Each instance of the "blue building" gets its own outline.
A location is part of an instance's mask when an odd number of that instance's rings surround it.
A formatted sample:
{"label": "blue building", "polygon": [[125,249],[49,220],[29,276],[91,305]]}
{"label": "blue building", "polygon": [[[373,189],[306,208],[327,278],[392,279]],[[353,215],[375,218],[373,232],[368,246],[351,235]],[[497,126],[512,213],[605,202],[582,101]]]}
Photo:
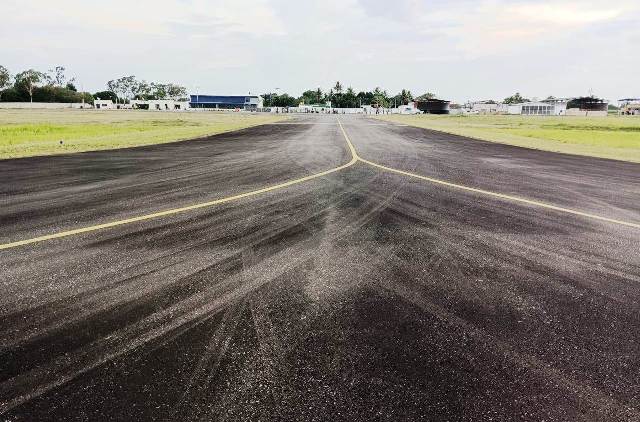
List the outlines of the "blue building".
{"label": "blue building", "polygon": [[190,95],[190,107],[193,108],[220,109],[235,109],[254,110],[263,106],[263,101],[261,97],[257,96],[227,96],[209,95],[197,94],[195,95]]}

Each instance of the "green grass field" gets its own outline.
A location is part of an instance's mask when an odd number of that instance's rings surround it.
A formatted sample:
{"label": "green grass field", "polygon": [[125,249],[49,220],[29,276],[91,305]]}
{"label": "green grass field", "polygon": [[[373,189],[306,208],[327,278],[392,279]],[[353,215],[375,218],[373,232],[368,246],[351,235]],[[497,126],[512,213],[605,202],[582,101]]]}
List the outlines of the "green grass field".
{"label": "green grass field", "polygon": [[542,150],[636,162],[640,162],[640,118],[633,116],[577,117],[563,117],[483,115],[451,116],[418,115],[414,116],[402,115],[385,115],[376,118],[390,121],[489,141]]}
{"label": "green grass field", "polygon": [[252,126],[279,121],[287,118],[279,115],[261,114],[202,112],[192,112],[184,113],[137,111],[129,110],[117,111],[67,110],[0,110],[0,159],[110,149],[171,142],[236,130]]}

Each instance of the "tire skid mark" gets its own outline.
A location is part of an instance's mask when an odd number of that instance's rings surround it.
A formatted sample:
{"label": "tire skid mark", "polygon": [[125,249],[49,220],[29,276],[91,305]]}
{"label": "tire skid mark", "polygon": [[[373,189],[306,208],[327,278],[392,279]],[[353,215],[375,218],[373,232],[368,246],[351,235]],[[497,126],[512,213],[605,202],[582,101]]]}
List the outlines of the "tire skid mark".
{"label": "tire skid mark", "polygon": [[258,340],[258,345],[257,350],[260,362],[255,364],[261,369],[260,373],[268,387],[276,406],[273,410],[274,414],[279,414],[278,405],[285,401],[285,395],[282,390],[283,388],[277,381],[278,377],[284,375],[288,372],[286,361],[286,347],[281,341],[269,315],[269,308],[260,295],[254,295],[250,300],[250,306],[251,316],[256,336]]}
{"label": "tire skid mark", "polygon": [[[221,251],[214,256],[215,262],[198,270],[192,269],[191,257],[186,253],[196,253],[199,246],[212,245],[212,240],[206,238],[178,251],[162,254],[150,261],[145,261],[133,266],[144,268],[143,272],[117,281],[115,285],[102,286],[81,294],[60,299],[56,302],[69,303],[68,307],[56,307],[55,318],[45,314],[40,318],[21,323],[38,329],[30,335],[24,336],[25,328],[17,329],[12,326],[11,332],[22,337],[11,340],[5,346],[12,346],[18,343],[27,341],[36,336],[40,337],[74,322],[113,308],[119,304],[114,301],[125,297],[129,303],[160,290],[179,283],[184,278],[191,278],[207,268],[221,270],[220,266],[240,255],[245,264],[255,264],[281,250],[303,237],[308,240],[323,227],[323,215],[338,204],[349,200],[352,190],[332,194],[332,199],[325,206],[302,218],[287,219],[287,227],[272,229],[268,227],[259,231],[254,231],[250,225],[232,238],[222,237],[231,244],[220,243],[230,252]],[[18,314],[7,314],[11,318],[16,319],[33,314],[33,308],[21,310]],[[174,257],[178,261],[168,263],[159,268],[153,268],[154,263],[166,261],[170,257]],[[55,303],[49,302],[39,305],[41,309],[51,311]],[[186,269],[187,276],[173,280],[171,273],[183,273]],[[247,263],[248,250],[253,258]],[[168,280],[159,285],[157,280]],[[257,250],[263,251],[259,255],[255,254]],[[283,244],[282,239],[287,239]],[[241,242],[248,245],[240,245]],[[159,270],[170,270],[165,272]]]}
{"label": "tire skid mark", "polygon": [[390,292],[398,295],[408,302],[417,306],[422,310],[434,316],[445,324],[456,327],[459,332],[464,332],[472,336],[474,340],[485,347],[496,356],[503,356],[516,367],[531,371],[548,380],[554,380],[555,385],[567,391],[573,395],[577,395],[582,402],[581,408],[588,408],[607,420],[640,420],[640,412],[622,404],[603,391],[578,381],[565,372],[555,369],[548,364],[535,356],[520,352],[510,345],[493,336],[469,322],[459,317],[412,290],[398,284],[391,284],[385,281],[380,281],[381,286]]}
{"label": "tire skid mark", "polygon": [[41,236],[20,240],[0,244],[0,250],[15,248],[51,240],[57,239],[108,229],[115,227],[171,216],[204,208],[208,208],[222,204],[228,203],[271,192],[276,191],[329,175],[341,171],[354,165],[359,161],[357,154],[346,133],[340,123],[340,127],[346,143],[351,155],[351,160],[345,164],[299,178],[290,180],[277,184],[268,186],[263,188],[205,202],[196,203],[182,207],[167,209],[152,213],[140,215],[124,219],[116,220],[90,226],[82,227],[70,230],[57,232]]}
{"label": "tire skid mark", "polygon": [[[190,297],[180,302],[152,314],[131,325],[121,329],[84,347],[0,384],[0,414],[64,384],[84,373],[150,342],[187,323],[206,314],[216,314],[225,309],[229,304],[240,300],[295,267],[298,263],[313,259],[318,240],[312,235],[270,257],[267,261],[263,261]],[[354,192],[342,192],[321,208],[295,223],[301,225],[304,220],[318,219],[341,203],[348,201]],[[347,227],[337,226],[332,228],[328,235],[337,238],[341,237],[352,231]],[[290,224],[277,232],[290,229]],[[293,261],[288,256],[296,256]],[[368,206],[377,206],[373,202]],[[345,215],[345,219],[349,219],[350,215]]]}
{"label": "tire skid mark", "polygon": [[[207,314],[217,313],[227,308],[228,304],[240,300],[293,268],[299,263],[311,259],[315,251],[311,246],[317,241],[312,237],[274,256],[267,262],[263,262],[225,280],[220,281],[206,290],[178,303],[154,313],[131,325],[117,331],[82,348],[13,378],[0,384],[0,414],[66,383],[80,375],[158,338],[192,320]],[[289,259],[291,255],[296,256],[294,260]]]}
{"label": "tire skid mark", "polygon": [[179,415],[187,415],[192,416],[200,410],[193,406],[197,399],[205,396],[209,388],[211,383],[216,377],[222,360],[226,354],[236,330],[238,324],[246,307],[246,300],[243,299],[228,306],[220,323],[210,339],[180,398],[171,413],[171,418],[178,418]]}

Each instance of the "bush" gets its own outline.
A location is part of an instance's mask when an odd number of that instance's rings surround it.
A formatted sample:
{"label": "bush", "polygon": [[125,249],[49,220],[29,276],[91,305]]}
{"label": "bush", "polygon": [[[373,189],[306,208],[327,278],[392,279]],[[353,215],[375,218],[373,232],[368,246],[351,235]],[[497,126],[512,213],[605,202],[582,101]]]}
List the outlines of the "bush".
{"label": "bush", "polygon": [[[33,98],[33,102],[46,102],[69,103],[77,103],[82,102],[83,95],[82,94],[64,87],[50,86],[45,86],[34,89]],[[87,102],[87,97],[85,97],[85,102]]]}
{"label": "bush", "polygon": [[26,91],[19,90],[14,87],[12,87],[2,91],[2,95],[0,99],[3,102],[29,102],[29,96]]}
{"label": "bush", "polygon": [[[71,90],[65,87],[47,86],[35,88],[33,94],[33,101],[38,102],[78,103],[82,102],[83,96],[86,103],[93,103],[93,96],[88,93],[82,93]],[[0,99],[3,102],[29,102],[30,98],[27,91],[19,86],[15,88],[15,86],[2,91],[2,95]]]}

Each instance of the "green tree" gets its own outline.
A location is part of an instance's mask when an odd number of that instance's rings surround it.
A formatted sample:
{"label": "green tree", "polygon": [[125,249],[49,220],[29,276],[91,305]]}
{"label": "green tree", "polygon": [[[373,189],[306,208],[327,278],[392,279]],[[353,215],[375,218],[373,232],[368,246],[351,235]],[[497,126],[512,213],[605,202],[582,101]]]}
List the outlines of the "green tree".
{"label": "green tree", "polygon": [[10,80],[11,82],[11,75],[7,68],[3,67],[5,66],[0,65],[0,99],[1,101],[2,91],[7,88],[11,85]]}
{"label": "green tree", "polygon": [[366,105],[371,105],[373,101],[374,96],[372,92],[364,92],[362,91],[357,94],[357,97],[359,106]]}
{"label": "green tree", "polygon": [[107,89],[108,87],[108,92],[111,92],[115,94],[115,102],[118,103],[118,92],[120,91],[119,82],[118,80],[110,80],[106,83]]}
{"label": "green tree", "polygon": [[402,104],[405,105],[409,104],[409,102],[413,101],[413,97],[410,91],[408,90],[403,89],[400,94],[400,99]]}
{"label": "green tree", "polygon": [[169,83],[171,84],[167,84],[167,89],[166,87],[167,95],[168,97],[176,101],[186,97],[187,95],[187,89],[184,87],[177,84]]}
{"label": "green tree", "polygon": [[263,99],[263,106],[266,107],[275,107],[278,95],[275,93],[265,93],[261,95]]}
{"label": "green tree", "polygon": [[120,78],[122,84],[120,85],[124,98],[129,99],[133,98],[135,92],[137,92],[139,83],[135,78],[133,75]]}
{"label": "green tree", "polygon": [[324,101],[325,100],[324,95],[321,89],[322,88],[317,88],[316,93],[316,103],[318,104],[322,104]]}
{"label": "green tree", "polygon": [[517,92],[517,93],[509,97],[505,98],[503,102],[506,104],[516,104],[520,103],[529,102],[529,99],[523,98],[519,92]]}
{"label": "green tree", "polygon": [[93,103],[94,99],[94,98],[90,93],[86,92],[80,92],[78,93],[80,96],[80,102],[91,103]]}
{"label": "green tree", "polygon": [[147,81],[143,80],[138,82],[138,84],[133,88],[135,88],[135,92],[133,92],[134,99],[141,100],[147,100],[152,99],[151,96],[151,87],[150,85]]}
{"label": "green tree", "polygon": [[326,94],[325,99],[326,102],[331,102],[332,106],[335,107],[336,99],[334,94],[333,89],[330,89],[328,93]]}
{"label": "green tree", "polygon": [[333,91],[338,94],[341,94],[343,90],[343,88],[342,84],[338,81],[337,81],[333,88]]}
{"label": "green tree", "polygon": [[305,104],[312,104],[317,103],[317,95],[316,90],[308,90],[304,92],[303,92],[302,96],[299,98],[299,102],[301,102]]}
{"label": "green tree", "polygon": [[168,88],[167,84],[152,82],[150,85],[152,96],[156,99],[166,99],[168,95]]}
{"label": "green tree", "polygon": [[342,107],[349,108],[357,108],[358,106],[358,99],[352,87],[348,87],[342,98]]}
{"label": "green tree", "polygon": [[87,101],[90,101],[90,94],[81,93],[62,87],[51,85],[47,85],[35,88],[33,94],[34,101],[41,102],[77,103],[82,102],[83,98]]}
{"label": "green tree", "polygon": [[66,68],[63,66],[57,66],[53,69],[50,69],[47,74],[46,78],[49,84],[54,86],[63,87],[70,83],[72,84],[75,80],[75,78],[67,79],[66,73]]}
{"label": "green tree", "polygon": [[117,100],[117,95],[112,91],[101,91],[93,94],[93,97],[97,99],[106,100],[111,100],[114,102],[118,101]]}
{"label": "green tree", "polygon": [[436,94],[429,92],[428,92],[414,99],[417,100],[429,100],[434,99],[437,97]]}
{"label": "green tree", "polygon": [[402,89],[402,91],[394,96],[392,99],[394,103],[394,106],[405,105],[409,104],[409,102],[413,101],[413,97],[410,91],[405,89]]}
{"label": "green tree", "polygon": [[30,102],[33,102],[33,97],[34,89],[40,84],[44,81],[46,81],[46,76],[44,73],[37,71],[33,69],[31,69],[18,73],[15,77],[15,83],[16,87],[22,88],[28,93],[30,98]]}
{"label": "green tree", "polygon": [[373,92],[373,99],[371,104],[375,106],[380,107],[387,108],[389,105],[389,99],[386,92],[380,89],[382,88],[376,87]]}
{"label": "green tree", "polygon": [[107,81],[107,86],[108,90],[113,92],[117,94],[118,98],[116,101],[117,103],[119,99],[125,100],[133,98],[134,92],[138,92],[138,85],[139,83],[132,74],[131,76],[126,76],[113,80]]}
{"label": "green tree", "polygon": [[285,93],[275,97],[272,106],[279,107],[294,107],[298,105],[298,100],[295,98],[286,93]]}

